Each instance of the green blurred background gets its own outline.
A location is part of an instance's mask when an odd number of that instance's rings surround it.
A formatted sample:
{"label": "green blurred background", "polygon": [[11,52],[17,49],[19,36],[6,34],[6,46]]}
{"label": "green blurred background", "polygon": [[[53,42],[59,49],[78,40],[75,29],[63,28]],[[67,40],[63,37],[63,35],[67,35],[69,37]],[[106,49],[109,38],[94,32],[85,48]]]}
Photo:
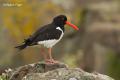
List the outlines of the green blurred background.
{"label": "green blurred background", "polygon": [[0,0],[0,70],[1,70],[7,67],[11,67],[12,68],[35,62],[42,61],[43,59],[41,55],[40,54],[40,48],[38,48],[30,47],[20,52],[17,51],[14,47],[22,42],[23,40],[24,39],[28,37],[33,33],[40,27],[43,25],[51,22],[53,17],[54,17],[60,14],[64,14],[71,18],[70,19],[69,21],[77,25],[80,29],[78,32],[74,30],[69,27],[64,27],[67,29],[63,38],[57,45],[53,47],[53,54],[54,58],[67,64],[71,67],[79,67],[89,72],[97,71],[97,72],[105,74],[115,78],[115,80],[120,80],[120,0]]}

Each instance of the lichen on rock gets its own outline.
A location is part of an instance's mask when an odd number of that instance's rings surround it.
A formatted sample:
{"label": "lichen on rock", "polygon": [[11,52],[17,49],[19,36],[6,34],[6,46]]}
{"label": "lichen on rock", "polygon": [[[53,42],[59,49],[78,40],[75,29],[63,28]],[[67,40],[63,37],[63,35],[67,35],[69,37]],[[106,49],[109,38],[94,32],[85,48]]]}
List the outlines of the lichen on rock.
{"label": "lichen on rock", "polygon": [[[79,68],[70,68],[66,65],[64,63],[50,64],[48,64],[39,62],[37,63],[30,64],[23,66],[22,66],[13,70],[11,68],[10,72],[11,70],[10,74],[9,72],[4,73],[5,75],[6,73],[9,78],[8,80],[115,80],[110,77],[102,74],[96,73],[90,73],[86,72]],[[9,74],[11,75],[8,75]]]}

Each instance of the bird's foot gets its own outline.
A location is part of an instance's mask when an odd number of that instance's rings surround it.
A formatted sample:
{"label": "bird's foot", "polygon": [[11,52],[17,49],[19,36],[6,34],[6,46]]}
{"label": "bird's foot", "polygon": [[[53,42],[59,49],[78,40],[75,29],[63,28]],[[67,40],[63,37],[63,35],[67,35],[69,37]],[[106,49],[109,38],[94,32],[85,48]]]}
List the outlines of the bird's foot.
{"label": "bird's foot", "polygon": [[47,59],[46,62],[48,64],[55,64],[59,62],[53,59]]}

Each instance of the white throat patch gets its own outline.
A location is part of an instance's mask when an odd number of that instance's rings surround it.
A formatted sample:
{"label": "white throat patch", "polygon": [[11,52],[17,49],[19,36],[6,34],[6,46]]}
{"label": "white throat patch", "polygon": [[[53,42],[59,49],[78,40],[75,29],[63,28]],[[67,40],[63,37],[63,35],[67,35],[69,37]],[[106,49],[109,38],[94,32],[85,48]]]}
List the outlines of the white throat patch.
{"label": "white throat patch", "polygon": [[61,38],[62,38],[64,34],[62,29],[59,27],[55,28],[59,30],[62,32],[60,37],[59,40],[61,40]]}
{"label": "white throat patch", "polygon": [[55,28],[63,32],[61,28],[59,27],[57,27]]}

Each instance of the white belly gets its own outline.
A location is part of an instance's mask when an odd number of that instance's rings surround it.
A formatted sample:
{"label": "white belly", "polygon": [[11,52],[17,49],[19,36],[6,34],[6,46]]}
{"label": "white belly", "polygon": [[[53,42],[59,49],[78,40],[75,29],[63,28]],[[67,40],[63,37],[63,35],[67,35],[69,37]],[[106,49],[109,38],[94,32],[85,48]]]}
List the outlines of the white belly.
{"label": "white belly", "polygon": [[60,38],[56,40],[57,39],[48,40],[40,41],[37,43],[45,46],[45,47],[50,48],[54,46],[54,45],[60,41],[64,34],[61,28],[59,27],[55,28],[59,30],[62,32]]}
{"label": "white belly", "polygon": [[59,40],[58,40],[52,39],[54,40],[50,40],[40,41],[37,43],[45,46],[45,47],[50,48],[54,46],[58,41],[59,43]]}

